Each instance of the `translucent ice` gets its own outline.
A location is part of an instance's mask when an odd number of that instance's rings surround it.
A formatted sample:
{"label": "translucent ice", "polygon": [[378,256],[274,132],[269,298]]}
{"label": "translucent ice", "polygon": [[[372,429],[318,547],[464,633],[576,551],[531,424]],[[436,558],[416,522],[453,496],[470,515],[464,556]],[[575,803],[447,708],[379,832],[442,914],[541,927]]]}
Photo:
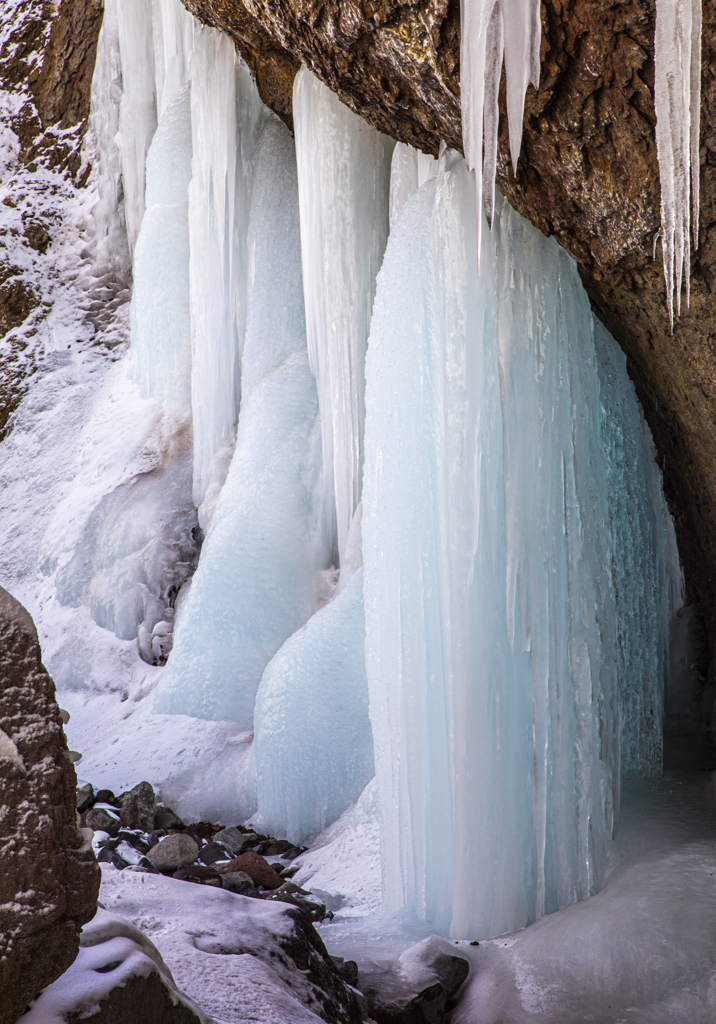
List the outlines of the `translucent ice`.
{"label": "translucent ice", "polygon": [[[478,210],[483,204],[489,224],[493,217],[498,124],[498,97],[504,56],[506,79],[510,145],[513,167],[516,168],[521,146],[525,93],[530,82],[536,89],[539,85],[541,28],[539,0],[467,0],[461,6],[461,94],[464,149],[468,164],[475,172]],[[485,186],[483,190],[483,141]],[[481,229],[479,221],[477,227],[478,243]]]}
{"label": "translucent ice", "polygon": [[[478,280],[474,181],[460,157],[445,153],[439,174],[406,203],[392,233],[379,279],[368,353],[363,538],[365,569],[366,660],[383,831],[383,864],[387,907],[432,922],[438,930],[471,937],[502,933],[595,892],[603,879],[620,783],[621,685],[630,688],[633,761],[657,758],[639,710],[660,701],[663,661],[657,652],[648,672],[619,669],[643,656],[620,646],[621,631],[628,618],[642,645],[666,644],[671,577],[656,546],[668,535],[660,489],[639,492],[638,509],[653,511],[651,522],[632,512],[618,468],[611,473],[602,437],[600,390],[589,305],[571,260],[502,203],[496,207],[495,230],[481,241],[482,275]],[[652,456],[631,408],[620,426],[645,468]],[[645,557],[654,568],[648,602],[638,599],[638,575]],[[625,604],[617,606],[614,586],[627,580]],[[623,553],[629,544],[642,553],[638,565]]]}
{"label": "translucent ice", "polygon": [[368,709],[368,697],[364,655],[363,571],[359,568],[340,595],[314,615],[276,654],[263,674],[256,701],[254,750],[257,770],[258,817],[252,820],[263,830],[301,844],[317,836],[355,802],[374,774],[373,744]]}
{"label": "translucent ice", "polygon": [[[260,138],[257,155],[257,187],[251,209],[249,259],[251,282],[245,349],[245,364],[252,369],[242,401],[236,445],[227,479],[219,496],[197,571],[177,625],[173,651],[163,678],[157,703],[158,710],[237,722],[241,728],[252,729],[255,694],[265,666],[288,637],[305,622],[318,607],[319,573],[327,556],[316,533],[313,509],[320,468],[316,387],[307,360],[302,297],[295,159],[288,131],[273,118]],[[275,292],[275,280],[282,281],[280,296]]]}
{"label": "translucent ice", "polygon": [[212,458],[231,436],[236,426],[240,400],[240,363],[245,325],[246,244],[251,176],[251,157],[266,112],[245,63],[238,57],[232,40],[215,29],[197,31],[192,59],[192,94],[193,174],[189,190],[190,278],[192,333],[192,391],[194,438],[194,499],[198,506],[204,499],[210,478]]}
{"label": "translucent ice", "polygon": [[365,353],[377,274],[385,248],[389,226],[390,162],[394,144],[342,104],[335,95],[304,67],[294,82],[294,118],[299,179],[303,273],[309,357],[318,388],[326,485],[326,501],[330,516],[336,515],[337,552],[342,559],[351,520],[360,499],[363,455]]}
{"label": "translucent ice", "polygon": [[668,310],[673,323],[674,296],[678,313],[680,309],[682,278],[685,284],[687,304],[689,296],[690,242],[692,236],[695,249],[698,245],[699,205],[699,149],[701,62],[701,0],[657,0],[655,36],[655,84],[656,136],[661,188],[661,238]]}
{"label": "translucent ice", "polygon": [[135,249],[134,266],[134,287],[131,309],[131,341],[137,363],[138,378],[145,396],[156,398],[166,410],[183,420],[191,415],[191,346],[189,284],[189,236],[187,191],[191,174],[192,143],[189,87],[185,86],[166,108],[152,142],[147,159],[146,172],[146,210]]}

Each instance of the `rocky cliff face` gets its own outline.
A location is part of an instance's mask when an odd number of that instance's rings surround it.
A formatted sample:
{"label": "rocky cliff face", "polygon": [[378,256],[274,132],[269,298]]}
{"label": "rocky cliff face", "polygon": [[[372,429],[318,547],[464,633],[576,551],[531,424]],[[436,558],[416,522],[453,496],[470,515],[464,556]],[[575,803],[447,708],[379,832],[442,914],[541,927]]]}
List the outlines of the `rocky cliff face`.
{"label": "rocky cliff face", "polygon": [[[701,226],[698,250],[693,254],[691,305],[676,321],[672,335],[667,315],[660,249],[653,261],[653,245],[660,226],[659,176],[654,131],[654,0],[543,0],[541,87],[528,93],[522,154],[514,177],[508,159],[506,122],[503,117],[498,175],[501,189],[515,208],[546,234],[553,235],[578,262],[595,310],[627,352],[630,370],[657,445],[670,506],[674,514],[691,597],[700,598],[713,643],[716,636],[716,260],[716,2],[703,0],[704,25],[701,133]],[[349,105],[381,131],[434,154],[441,140],[460,150],[459,3],[455,0],[397,3],[391,0],[183,0],[196,16],[232,35],[261,83],[269,62],[282,62],[284,89],[278,101],[266,90],[263,98],[290,122],[289,75],[297,60],[307,65]]]}
{"label": "rocky cliff face", "polygon": [[81,928],[95,913],[101,873],[87,836],[77,828],[75,804],[76,776],[69,754],[52,681],[41,662],[39,641],[31,617],[19,603],[0,587],[0,864],[0,1024],[15,1024],[30,1000],[71,965],[79,949]]}

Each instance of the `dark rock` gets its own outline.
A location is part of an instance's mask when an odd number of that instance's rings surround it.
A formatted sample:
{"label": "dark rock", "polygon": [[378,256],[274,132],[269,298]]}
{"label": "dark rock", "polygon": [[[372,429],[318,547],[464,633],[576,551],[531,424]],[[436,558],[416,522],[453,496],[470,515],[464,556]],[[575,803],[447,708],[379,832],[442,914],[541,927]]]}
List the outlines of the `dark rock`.
{"label": "dark rock", "polygon": [[331,959],[335,965],[341,978],[349,985],[354,988],[358,985],[358,967],[356,962],[352,960],[345,960],[341,957],[331,956]]}
{"label": "dark rock", "polygon": [[202,822],[189,824],[185,829],[186,834],[194,837],[198,840],[207,840],[212,838],[217,832],[221,830],[221,826],[202,821]]}
{"label": "dark rock", "polygon": [[181,830],[185,828],[184,821],[171,809],[160,805],[156,808],[154,817],[153,830]]}
{"label": "dark rock", "polygon": [[138,828],[149,833],[155,826],[155,796],[152,786],[147,782],[141,782],[120,798],[121,820],[123,826],[134,829]]}
{"label": "dark rock", "polygon": [[37,993],[67,969],[77,954],[81,927],[94,913],[101,875],[90,842],[90,833],[82,834],[76,826],[76,775],[70,759],[52,679],[42,665],[40,647],[32,619],[22,606],[0,588],[0,865],[0,1024],[14,1024]]}
{"label": "dark rock", "polygon": [[150,838],[148,834],[144,832],[125,828],[121,828],[116,836],[119,841],[127,841],[134,849],[147,854],[154,844],[150,843]]}
{"label": "dark rock", "polygon": [[222,879],[220,873],[210,866],[198,863],[188,865],[182,866],[173,873],[173,877],[182,880],[200,882],[217,881],[221,884]]}
{"label": "dark rock", "polygon": [[221,862],[230,862],[233,856],[232,852],[222,843],[215,840],[210,842],[202,848],[199,857],[202,863],[208,865],[212,865]]}
{"label": "dark rock", "polygon": [[370,1016],[379,1024],[444,1024],[454,1004],[454,997],[469,975],[469,963],[466,958],[455,955],[446,940],[431,936],[405,951],[391,969],[361,973],[361,988],[368,1000]]}
{"label": "dark rock", "polygon": [[259,896],[259,890],[255,888],[253,880],[246,872],[239,871],[225,873],[220,876],[223,888],[236,894],[240,894],[250,896]]}
{"label": "dark rock", "polygon": [[76,797],[76,810],[81,814],[92,806],[95,800],[94,790],[91,784],[88,783],[81,787],[78,787]]}
{"label": "dark rock", "polygon": [[253,832],[242,832],[238,827],[230,827],[223,829],[215,834],[214,841],[221,842],[230,850],[233,856],[237,856],[257,845],[259,841],[258,835]]}
{"label": "dark rock", "polygon": [[282,879],[268,862],[259,854],[250,851],[242,854],[230,862],[224,869],[224,873],[242,871],[249,875],[256,885],[260,885],[267,889],[277,889],[282,883]]}
{"label": "dark rock", "polygon": [[285,840],[270,840],[267,842],[262,844],[261,848],[258,852],[265,856],[277,856],[285,853],[294,848],[295,845]]}
{"label": "dark rock", "polygon": [[286,882],[262,897],[266,900],[284,902],[297,907],[307,914],[311,921],[320,921],[333,916],[331,912],[327,912],[326,906],[319,901],[311,898],[312,894],[290,882]]}
{"label": "dark rock", "polygon": [[282,854],[282,859],[290,861],[298,857],[301,853],[306,852],[306,848],[296,847],[298,846],[292,846]]}
{"label": "dark rock", "polygon": [[121,822],[119,814],[108,805],[102,806],[96,803],[93,807],[85,813],[84,818],[87,827],[91,828],[95,831],[103,831],[108,832],[111,836],[119,832]]}
{"label": "dark rock", "polygon": [[[60,982],[49,986],[34,1004],[34,1019],[63,1020],[68,1024],[195,1024],[205,1024],[206,1018],[191,1000],[178,990],[170,973],[155,946],[128,921],[99,909],[95,918],[82,934],[82,947],[77,958]],[[124,940],[120,943],[113,940],[119,937]]]}
{"label": "dark rock", "polygon": [[108,804],[116,808],[120,808],[120,802],[112,791],[108,789],[103,789],[96,792],[95,802]]}
{"label": "dark rock", "polygon": [[148,855],[150,860],[164,873],[172,873],[181,867],[193,863],[197,858],[199,851],[196,841],[189,835],[178,833],[166,837],[150,850]]}

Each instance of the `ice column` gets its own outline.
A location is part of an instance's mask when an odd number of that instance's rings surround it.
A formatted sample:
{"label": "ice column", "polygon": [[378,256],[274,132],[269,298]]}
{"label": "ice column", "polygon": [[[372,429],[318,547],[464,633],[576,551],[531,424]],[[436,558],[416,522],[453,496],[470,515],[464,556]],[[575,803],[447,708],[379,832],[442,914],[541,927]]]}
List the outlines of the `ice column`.
{"label": "ice column", "polygon": [[235,721],[241,729],[253,730],[255,695],[264,669],[278,649],[318,608],[320,575],[328,557],[316,508],[324,503],[318,498],[321,461],[316,384],[308,364],[303,306],[295,154],[288,130],[264,109],[264,127],[255,155],[255,172],[248,233],[247,329],[244,353],[245,377],[235,451],[209,527],[198,568],[176,621],[173,649],[157,695],[157,710],[211,719]]}
{"label": "ice column", "polygon": [[157,123],[157,115],[155,91],[152,16],[151,0],[116,0],[122,73],[122,93],[118,142],[120,148],[127,233],[130,252],[134,251],[145,208],[145,161]]}
{"label": "ice column", "polygon": [[213,29],[197,29],[192,64],[193,175],[189,190],[190,276],[192,331],[192,392],[194,435],[194,500],[198,506],[203,502],[212,476],[212,459],[232,435],[237,421],[240,398],[240,364],[245,318],[246,237],[251,173],[250,163],[265,108],[247,69],[227,36]]}
{"label": "ice column", "polygon": [[699,206],[699,143],[701,64],[701,0],[657,0],[655,39],[655,84],[656,136],[661,188],[661,238],[668,310],[673,326],[673,308],[675,295],[677,315],[680,311],[682,276],[685,284],[687,304],[689,297],[690,265],[690,240],[692,236],[695,249],[698,244]]}
{"label": "ice column", "polygon": [[[662,495],[635,482],[641,514],[634,515],[623,474],[610,468],[589,304],[572,261],[506,205],[496,204],[494,232],[482,234],[479,278],[474,180],[463,160],[448,151],[437,175],[406,203],[389,241],[378,284],[368,352],[363,535],[367,673],[381,815],[387,909],[413,914],[441,932],[473,937],[500,934],[590,894],[601,884],[619,791],[622,686],[636,711],[659,702],[662,680],[651,672],[632,672],[650,644],[666,644],[670,576],[658,547],[668,532]],[[622,653],[619,640],[627,618],[615,599],[615,580],[634,596],[645,557],[653,567],[650,599],[628,604],[635,646]],[[643,427],[626,417],[618,424],[646,467]],[[651,756],[637,725],[628,727],[645,759]],[[640,554],[637,561],[619,553],[628,542]]]}
{"label": "ice column", "polygon": [[[539,0],[466,0],[461,6],[461,95],[464,150],[468,165],[475,170],[478,209],[483,206],[489,223],[493,216],[498,127],[498,96],[504,57],[506,78],[510,145],[513,165],[516,169],[521,146],[525,93],[530,82],[536,89],[539,85],[541,28]],[[484,143],[484,177],[486,181],[483,190],[483,139]],[[478,221],[478,243],[481,229]]]}
{"label": "ice column", "polygon": [[342,561],[350,524],[360,498],[363,454],[365,352],[377,275],[387,240],[389,224],[390,161],[394,144],[343,105],[336,96],[305,68],[300,69],[294,84],[294,118],[299,180],[303,273],[309,356],[318,387],[328,510],[336,515],[336,537],[339,557]]}
{"label": "ice column", "polygon": [[390,195],[390,212],[389,216],[391,231],[401,209],[409,197],[431,177],[437,173],[438,163],[434,157],[420,152],[408,145],[401,143],[397,143],[394,149],[391,164]]}
{"label": "ice column", "polygon": [[155,80],[155,92],[157,99],[157,110],[160,121],[168,105],[189,80],[192,49],[195,28],[199,30],[199,25],[179,0],[152,0],[153,40]]}
{"label": "ice column", "polygon": [[139,379],[144,396],[157,398],[167,412],[184,421],[191,416],[191,345],[189,291],[189,264],[188,187],[191,175],[192,141],[189,86],[185,86],[166,108],[152,142],[147,159],[146,210],[135,249],[134,266],[134,287],[131,309],[131,335]]}
{"label": "ice column", "polygon": [[341,593],[317,613],[285,643],[266,668],[257,694],[254,750],[257,772],[258,817],[252,822],[270,834],[282,836],[296,843],[305,843],[339,818],[343,811],[356,801],[374,774],[373,742],[368,710],[368,694],[364,658],[363,569],[358,569]]}

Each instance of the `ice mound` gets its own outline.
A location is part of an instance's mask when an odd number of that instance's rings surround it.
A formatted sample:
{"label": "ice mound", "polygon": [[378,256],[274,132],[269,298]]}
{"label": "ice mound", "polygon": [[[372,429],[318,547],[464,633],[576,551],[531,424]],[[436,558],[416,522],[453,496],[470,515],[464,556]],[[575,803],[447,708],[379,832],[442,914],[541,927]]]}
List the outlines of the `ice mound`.
{"label": "ice mound", "polygon": [[341,592],[283,645],[264,671],[257,695],[255,715],[255,752],[257,775],[258,814],[254,821],[261,830],[299,844],[314,838],[355,802],[375,772],[364,655],[363,570],[359,569]]}

